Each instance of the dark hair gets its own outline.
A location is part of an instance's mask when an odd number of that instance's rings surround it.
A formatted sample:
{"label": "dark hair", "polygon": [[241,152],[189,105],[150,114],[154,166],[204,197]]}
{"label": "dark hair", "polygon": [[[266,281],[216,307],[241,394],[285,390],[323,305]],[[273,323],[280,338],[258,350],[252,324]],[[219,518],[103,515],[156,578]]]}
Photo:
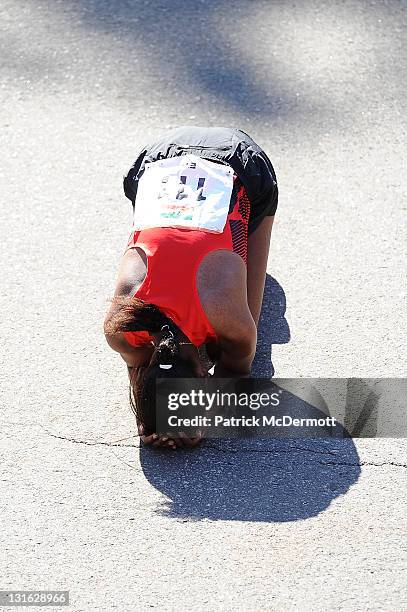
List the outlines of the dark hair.
{"label": "dark hair", "polygon": [[130,297],[122,295],[117,295],[109,300],[117,307],[105,322],[104,327],[105,334],[109,335],[113,335],[119,332],[130,331],[148,331],[152,333],[156,333],[160,331],[161,327],[166,324],[174,326],[178,329],[172,321],[163,313],[159,309],[156,305],[148,303],[136,297]]}
{"label": "dark hair", "polygon": [[[119,295],[109,300],[119,308],[105,323],[104,328],[105,334],[110,335],[126,331],[147,331],[151,333],[162,333],[148,365],[131,369],[129,389],[129,399],[131,408],[136,417],[138,425],[143,425],[144,435],[148,435],[156,431],[156,389],[155,382],[157,378],[185,378],[194,377],[193,365],[188,361],[180,357],[179,339],[180,333],[180,328],[155,305],[147,303],[137,297],[128,297]],[[161,368],[160,365],[170,365],[172,368]]]}

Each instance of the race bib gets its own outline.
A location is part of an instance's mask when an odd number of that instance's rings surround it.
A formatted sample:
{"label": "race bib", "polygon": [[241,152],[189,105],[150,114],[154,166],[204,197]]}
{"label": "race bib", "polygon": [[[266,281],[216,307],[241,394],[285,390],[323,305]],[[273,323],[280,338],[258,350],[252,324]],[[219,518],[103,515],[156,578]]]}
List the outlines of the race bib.
{"label": "race bib", "polygon": [[133,230],[140,230],[157,227],[174,227],[204,230],[212,232],[221,233],[224,229],[228,214],[233,185],[233,169],[228,166],[212,162],[190,154],[165,159],[145,164],[145,170],[139,181],[135,205],[133,221]]}

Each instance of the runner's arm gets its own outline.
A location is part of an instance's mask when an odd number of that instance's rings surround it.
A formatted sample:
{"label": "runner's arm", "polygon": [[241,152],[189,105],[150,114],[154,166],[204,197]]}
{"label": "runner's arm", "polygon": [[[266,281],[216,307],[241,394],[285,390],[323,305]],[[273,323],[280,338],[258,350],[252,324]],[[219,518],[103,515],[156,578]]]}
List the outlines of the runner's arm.
{"label": "runner's arm", "polygon": [[256,327],[253,320],[251,325],[249,320],[246,325],[238,330],[238,334],[233,335],[233,330],[226,336],[220,337],[219,342],[220,356],[215,366],[214,373],[214,377],[246,377],[250,376],[251,366],[255,355],[257,338]]}
{"label": "runner's arm", "polygon": [[138,367],[149,362],[153,351],[152,345],[147,344],[139,347],[135,347],[129,344],[125,339],[123,332],[120,332],[112,336],[105,333],[105,337],[108,344],[114,351],[118,352],[129,367]]}

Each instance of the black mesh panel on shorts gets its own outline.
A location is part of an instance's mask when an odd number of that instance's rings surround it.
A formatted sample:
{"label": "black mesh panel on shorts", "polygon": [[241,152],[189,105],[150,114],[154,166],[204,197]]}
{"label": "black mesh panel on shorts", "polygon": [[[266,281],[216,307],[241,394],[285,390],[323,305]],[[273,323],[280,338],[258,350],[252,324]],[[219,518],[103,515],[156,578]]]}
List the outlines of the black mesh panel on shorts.
{"label": "black mesh panel on shorts", "polygon": [[247,228],[242,221],[234,220],[230,220],[230,226],[232,235],[233,245],[233,251],[240,255],[247,265]]}
{"label": "black mesh panel on shorts", "polygon": [[248,223],[250,212],[250,201],[244,187],[238,178],[236,177],[231,200],[231,209],[232,211],[230,216],[235,217],[229,219],[229,223],[232,237],[233,247],[233,251],[240,255],[247,265],[247,249],[248,227]]}

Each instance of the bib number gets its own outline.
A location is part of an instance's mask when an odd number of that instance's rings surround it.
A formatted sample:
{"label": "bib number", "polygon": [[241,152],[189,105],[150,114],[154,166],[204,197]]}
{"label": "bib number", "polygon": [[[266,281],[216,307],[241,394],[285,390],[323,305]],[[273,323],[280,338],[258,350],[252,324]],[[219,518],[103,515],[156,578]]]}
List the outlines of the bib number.
{"label": "bib number", "polygon": [[133,230],[139,230],[157,227],[175,227],[204,230],[219,233],[223,232],[227,218],[233,186],[233,169],[228,166],[215,163],[193,155],[183,155],[146,164],[144,173],[139,181],[133,219]]}

